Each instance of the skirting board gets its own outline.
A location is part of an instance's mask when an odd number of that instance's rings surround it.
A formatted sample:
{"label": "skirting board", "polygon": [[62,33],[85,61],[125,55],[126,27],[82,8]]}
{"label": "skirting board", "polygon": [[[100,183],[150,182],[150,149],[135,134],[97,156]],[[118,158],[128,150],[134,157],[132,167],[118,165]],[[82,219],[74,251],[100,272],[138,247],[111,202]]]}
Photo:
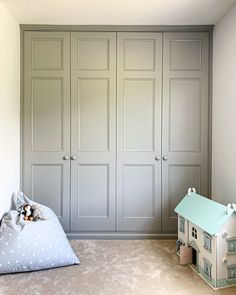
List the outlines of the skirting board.
{"label": "skirting board", "polygon": [[80,233],[75,233],[70,232],[66,233],[68,239],[100,239],[105,240],[103,239],[112,240],[119,239],[123,240],[138,239],[177,239],[177,234],[165,233],[156,234],[146,233],[118,233],[120,232],[112,233]]}

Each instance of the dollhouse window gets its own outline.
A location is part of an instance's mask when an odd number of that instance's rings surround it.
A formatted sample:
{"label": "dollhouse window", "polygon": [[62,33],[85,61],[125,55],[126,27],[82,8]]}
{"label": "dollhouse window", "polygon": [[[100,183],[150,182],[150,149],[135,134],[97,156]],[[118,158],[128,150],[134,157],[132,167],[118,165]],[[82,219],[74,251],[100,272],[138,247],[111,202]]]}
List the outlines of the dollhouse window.
{"label": "dollhouse window", "polygon": [[180,232],[185,233],[185,219],[183,217],[179,217],[179,230]]}
{"label": "dollhouse window", "polygon": [[176,252],[179,253],[180,253],[180,247],[185,245],[185,243],[180,239],[176,241]]}
{"label": "dollhouse window", "polygon": [[209,234],[205,233],[204,234],[204,248],[209,251],[211,251],[211,242],[212,238]]}
{"label": "dollhouse window", "polygon": [[192,227],[192,238],[193,236],[196,240],[197,238],[197,229],[194,227]]}
{"label": "dollhouse window", "polygon": [[212,265],[211,264],[208,260],[204,259],[204,272],[207,276],[211,277],[211,269]]}
{"label": "dollhouse window", "polygon": [[236,277],[236,266],[235,266],[232,268],[228,269],[228,279],[235,279]]}
{"label": "dollhouse window", "polygon": [[236,252],[236,239],[231,239],[233,240],[228,240],[228,252]]}

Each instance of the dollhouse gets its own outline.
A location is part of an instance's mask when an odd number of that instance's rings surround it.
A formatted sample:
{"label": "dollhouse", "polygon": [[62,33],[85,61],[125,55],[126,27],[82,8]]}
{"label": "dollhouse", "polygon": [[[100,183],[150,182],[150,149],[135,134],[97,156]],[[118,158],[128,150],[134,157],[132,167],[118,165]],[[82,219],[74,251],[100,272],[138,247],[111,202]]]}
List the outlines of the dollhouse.
{"label": "dollhouse", "polygon": [[197,194],[195,188],[190,188],[187,195],[182,200],[175,209],[175,211],[178,215],[178,229],[177,252],[179,255],[181,246],[187,246],[191,248],[189,265],[196,270],[203,279],[215,289],[236,285],[236,204],[229,204],[226,206],[206,198]]}

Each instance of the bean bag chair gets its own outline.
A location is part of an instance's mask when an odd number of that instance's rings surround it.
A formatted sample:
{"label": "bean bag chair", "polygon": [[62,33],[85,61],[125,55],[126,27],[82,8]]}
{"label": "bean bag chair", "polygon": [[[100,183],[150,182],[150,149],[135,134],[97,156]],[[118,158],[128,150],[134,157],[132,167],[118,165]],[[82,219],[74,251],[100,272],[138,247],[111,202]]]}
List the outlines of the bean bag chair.
{"label": "bean bag chair", "polygon": [[0,274],[9,273],[33,271],[70,265],[79,264],[79,260],[74,253],[60,224],[57,217],[51,209],[47,207],[32,201],[25,196],[21,191],[15,196],[13,197],[15,209],[10,211],[2,218],[0,226]]}

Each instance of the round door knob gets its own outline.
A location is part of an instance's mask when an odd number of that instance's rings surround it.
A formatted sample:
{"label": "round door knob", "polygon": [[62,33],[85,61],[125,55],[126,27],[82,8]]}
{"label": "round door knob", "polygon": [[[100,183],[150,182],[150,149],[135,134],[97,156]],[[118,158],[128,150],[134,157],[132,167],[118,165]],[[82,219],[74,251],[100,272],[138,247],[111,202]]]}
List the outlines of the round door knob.
{"label": "round door knob", "polygon": [[156,161],[159,161],[160,159],[159,155],[158,157],[157,155],[155,158]]}
{"label": "round door knob", "polygon": [[168,157],[167,159],[167,156],[163,156],[163,161],[167,161]]}
{"label": "round door knob", "polygon": [[76,160],[77,157],[74,155],[72,157],[71,155],[71,160]]}
{"label": "round door knob", "polygon": [[63,158],[63,160],[68,160],[69,158],[68,154],[67,156],[66,154]]}

